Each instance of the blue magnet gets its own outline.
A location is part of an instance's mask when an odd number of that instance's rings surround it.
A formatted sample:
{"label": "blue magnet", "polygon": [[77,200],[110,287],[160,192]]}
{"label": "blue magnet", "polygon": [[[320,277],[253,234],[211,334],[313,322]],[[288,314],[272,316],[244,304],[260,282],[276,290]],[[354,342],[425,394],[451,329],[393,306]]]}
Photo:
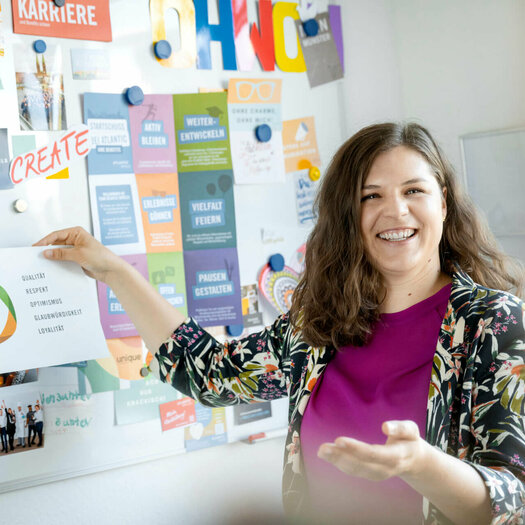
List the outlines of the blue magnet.
{"label": "blue magnet", "polygon": [[262,125],[257,126],[255,130],[255,134],[258,141],[261,142],[267,142],[271,139],[272,133],[272,131],[269,125],[265,124],[260,124]]}
{"label": "blue magnet", "polygon": [[55,5],[58,7],[63,7],[65,5],[66,1],[64,0],[54,0]]}
{"label": "blue magnet", "polygon": [[166,40],[160,40],[155,43],[154,48],[154,52],[158,59],[166,59],[170,57],[172,53],[172,49],[170,43]]}
{"label": "blue magnet", "polygon": [[308,37],[316,36],[318,33],[319,29],[319,25],[315,18],[314,20],[314,18],[308,20],[303,23],[303,27],[304,31]]}
{"label": "blue magnet", "polygon": [[47,48],[47,46],[44,40],[39,39],[39,40],[34,41],[33,46],[33,48],[35,52],[40,54],[45,52]]}
{"label": "blue magnet", "polygon": [[241,324],[238,325],[228,325],[226,328],[228,335],[236,337],[241,335],[245,327]]}
{"label": "blue magnet", "polygon": [[130,105],[140,105],[143,103],[144,99],[144,94],[142,90],[139,86],[133,86],[129,88],[128,88],[126,92],[126,97]]}
{"label": "blue magnet", "polygon": [[285,261],[283,256],[279,253],[272,255],[269,259],[269,263],[271,270],[275,272],[279,272],[283,270],[285,265]]}

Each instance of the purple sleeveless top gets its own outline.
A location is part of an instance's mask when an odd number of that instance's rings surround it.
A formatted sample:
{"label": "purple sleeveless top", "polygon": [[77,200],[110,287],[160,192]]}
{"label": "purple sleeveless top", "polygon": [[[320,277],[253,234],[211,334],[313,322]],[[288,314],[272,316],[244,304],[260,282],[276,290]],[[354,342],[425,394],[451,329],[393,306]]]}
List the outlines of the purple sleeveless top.
{"label": "purple sleeveless top", "polygon": [[302,421],[301,432],[302,453],[309,489],[309,500],[314,512],[330,523],[387,524],[400,523],[413,524],[422,522],[422,496],[399,478],[376,482],[344,474],[331,464],[317,457],[317,452],[321,443],[332,442],[339,436],[346,436],[370,443],[385,444],[386,437],[381,430],[381,424],[388,420],[412,420],[417,423],[421,436],[425,437],[426,409],[433,361],[442,321],[445,314],[451,289],[450,283],[432,296],[402,311],[382,315],[369,344],[364,347],[345,346],[338,351],[315,385]]}

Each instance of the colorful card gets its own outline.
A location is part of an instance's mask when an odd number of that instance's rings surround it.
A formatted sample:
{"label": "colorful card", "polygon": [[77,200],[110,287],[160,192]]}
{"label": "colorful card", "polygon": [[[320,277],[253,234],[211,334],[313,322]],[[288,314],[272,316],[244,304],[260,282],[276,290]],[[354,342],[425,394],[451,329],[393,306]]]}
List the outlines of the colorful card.
{"label": "colorful card", "polygon": [[295,182],[295,186],[296,204],[298,221],[300,225],[311,225],[315,220],[315,216],[313,207],[319,186],[319,181],[314,181],[310,179],[308,170],[302,170],[293,174]]}
{"label": "colorful card", "polygon": [[161,424],[162,431],[170,430],[171,429],[184,427],[196,423],[195,401],[189,397],[184,397],[184,398],[159,405]]}
{"label": "colorful card", "polygon": [[215,93],[183,94],[173,96],[176,136],[178,173],[209,170],[228,170],[232,168],[228,127],[227,93],[223,92],[213,92]]}
{"label": "colorful card", "polygon": [[31,0],[27,1],[12,0],[13,31],[20,34],[88,40],[104,41],[108,42],[112,40],[109,0],[75,0],[75,2],[68,2],[62,7],[55,6],[55,2]]}
{"label": "colorful card", "polygon": [[119,255],[145,253],[144,231],[142,224],[138,193],[135,176],[131,174],[122,174],[120,175],[102,175],[89,178],[90,195],[94,235],[103,244]]}
{"label": "colorful card", "polygon": [[136,181],[139,197],[146,248],[147,253],[182,251],[182,241],[178,177],[176,173],[160,173],[156,174],[136,174]]}
{"label": "colorful card", "polygon": [[173,173],[177,171],[174,122],[173,117],[173,95],[145,95],[144,102],[140,105],[129,107],[129,116],[131,133],[134,173]]}
{"label": "colorful card", "polygon": [[189,315],[193,317],[203,326],[230,325],[242,323],[241,292],[240,288],[238,259],[236,247],[223,249],[190,251],[184,252],[184,258]]}
{"label": "colorful card", "polygon": [[[138,333],[134,325],[125,312],[121,304],[111,289],[104,283],[97,281],[100,314],[100,318],[106,339],[120,338],[124,337],[137,336]],[[123,259],[134,267],[148,280],[148,269],[146,255],[144,254],[122,256]]]}
{"label": "colorful card", "polygon": [[173,306],[177,308],[182,315],[187,316],[186,286],[185,282],[184,261],[182,252],[171,252],[169,253],[163,253],[147,254],[147,259],[149,275],[149,281],[168,302]]}
{"label": "colorful card", "polygon": [[181,197],[181,215],[183,242],[184,250],[199,250],[215,248],[231,248],[236,246],[236,235],[233,184],[233,175],[231,170],[184,173],[179,175],[179,185]]}
{"label": "colorful card", "polygon": [[304,31],[301,20],[295,21],[307,69],[307,76],[311,87],[315,87],[344,77],[338,52],[330,26],[330,20],[328,12],[318,14],[315,18],[319,26],[318,35],[309,37]]}
{"label": "colorful card", "polygon": [[64,87],[62,71],[62,55],[60,46],[54,45],[49,45],[44,53],[38,54],[24,46],[19,45],[15,52],[15,59],[16,81],[20,126],[20,130],[49,131],[67,130],[67,124]]}
{"label": "colorful card", "polygon": [[[281,100],[281,79],[230,79],[228,90],[228,107],[230,127],[230,136],[233,166],[236,184],[254,184],[284,182],[284,163],[282,139]],[[256,137],[256,129],[262,125],[268,125],[271,129],[271,139],[265,142],[259,141]]]}
{"label": "colorful card", "polygon": [[185,444],[187,452],[227,443],[226,421],[225,408],[214,408],[206,407],[196,402],[195,407],[197,422],[184,430],[185,438]]}
{"label": "colorful card", "polygon": [[257,289],[257,284],[246,285],[241,287],[242,301],[242,308],[243,324],[245,328],[256,326],[260,326],[264,324],[262,314],[259,309],[259,305]]}
{"label": "colorful card", "polygon": [[8,132],[7,128],[0,128],[0,189],[8,189],[14,186],[9,176],[10,156],[9,151],[8,136]]}
{"label": "colorful card", "polygon": [[259,403],[236,405],[233,407],[234,413],[234,419],[235,425],[242,425],[252,423],[264,419],[272,417],[272,409],[271,402]]}
{"label": "colorful card", "polygon": [[179,396],[178,392],[170,385],[163,383],[156,379],[150,378],[140,381],[132,381],[129,389],[118,390],[114,393],[114,397],[116,417],[116,424],[122,425],[142,422],[159,418],[159,405],[176,400]]}
{"label": "colorful card", "polygon": [[88,156],[88,170],[90,175],[121,173],[133,173],[133,167],[128,108],[124,95],[119,94],[84,93],[84,120],[90,130],[92,149]]}
{"label": "colorful card", "polygon": [[71,61],[72,75],[75,80],[106,80],[111,78],[111,69],[110,58],[108,50],[104,49],[75,48],[71,50]]}
{"label": "colorful card", "polygon": [[314,117],[305,117],[305,118],[283,121],[283,144],[286,174],[308,168],[312,166],[320,167],[321,162],[317,143]]}

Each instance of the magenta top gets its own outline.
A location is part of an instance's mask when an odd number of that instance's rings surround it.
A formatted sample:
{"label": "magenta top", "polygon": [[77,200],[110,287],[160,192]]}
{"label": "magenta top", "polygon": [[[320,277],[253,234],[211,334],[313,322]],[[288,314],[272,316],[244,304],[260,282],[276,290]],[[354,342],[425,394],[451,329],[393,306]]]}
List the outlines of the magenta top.
{"label": "magenta top", "polygon": [[317,457],[319,446],[340,436],[352,437],[369,443],[384,444],[387,437],[381,432],[381,424],[388,420],[412,420],[417,423],[421,436],[425,437],[426,409],[433,361],[442,321],[445,314],[451,289],[450,283],[432,296],[400,312],[382,315],[369,344],[364,347],[345,346],[337,352],[315,385],[302,421],[301,432],[302,452],[309,489],[309,500],[315,513],[332,517],[332,523],[341,522],[378,525],[396,523],[413,524],[422,522],[422,496],[399,478],[375,482],[345,474],[329,463]]}

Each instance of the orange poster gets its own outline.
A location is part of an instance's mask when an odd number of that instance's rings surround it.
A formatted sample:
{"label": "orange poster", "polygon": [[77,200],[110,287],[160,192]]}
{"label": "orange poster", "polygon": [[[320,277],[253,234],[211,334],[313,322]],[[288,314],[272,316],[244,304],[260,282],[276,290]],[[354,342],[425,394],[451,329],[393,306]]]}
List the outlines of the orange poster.
{"label": "orange poster", "polygon": [[109,5],[109,0],[68,0],[63,7],[57,7],[53,0],[12,0],[13,24],[14,33],[43,36],[100,41],[112,41]]}
{"label": "orange poster", "polygon": [[312,166],[320,167],[320,159],[316,137],[314,117],[307,117],[283,122],[283,144],[286,173],[294,172],[302,169],[306,169]]}
{"label": "orange poster", "polygon": [[178,177],[176,173],[158,173],[156,174],[136,174],[136,178],[145,237],[146,253],[177,252],[182,252],[182,241],[179,194]]}

